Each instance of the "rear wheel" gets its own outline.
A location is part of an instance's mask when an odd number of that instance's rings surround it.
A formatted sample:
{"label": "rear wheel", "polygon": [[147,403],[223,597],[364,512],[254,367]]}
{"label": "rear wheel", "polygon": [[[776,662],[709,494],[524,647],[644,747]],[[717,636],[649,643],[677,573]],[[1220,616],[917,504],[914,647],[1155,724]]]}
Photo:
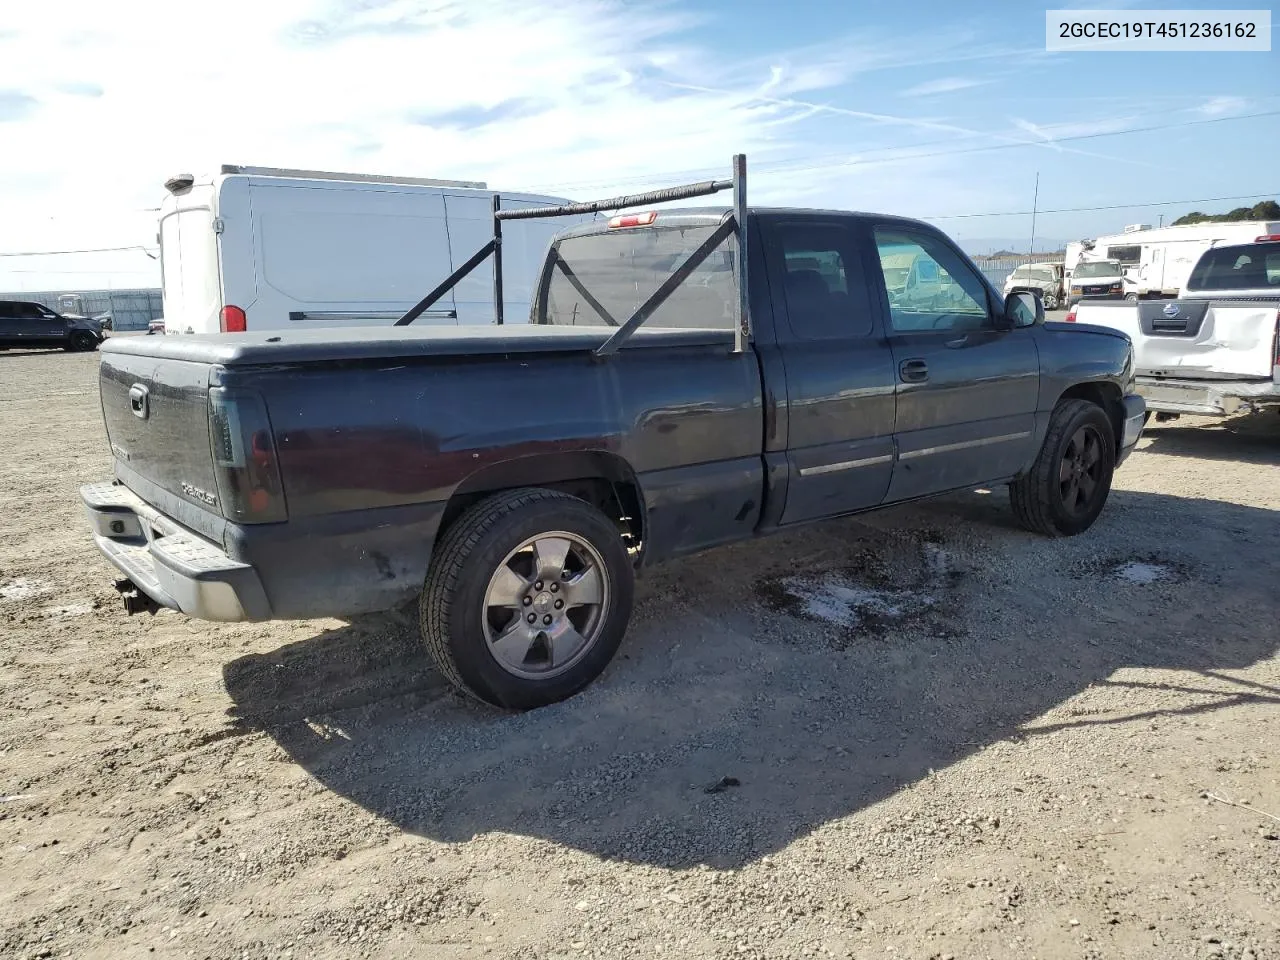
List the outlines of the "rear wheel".
{"label": "rear wheel", "polygon": [[1113,428],[1105,410],[1086,400],[1072,399],[1060,402],[1052,416],[1043,446],[1030,470],[1009,484],[1012,507],[1021,525],[1030,530],[1048,536],[1071,536],[1085,531],[1095,522],[1109,495],[1115,464],[1115,445]]}
{"label": "rear wheel", "polygon": [[502,492],[471,507],[447,530],[437,546],[419,605],[422,637],[443,675],[460,690],[487,703],[517,709],[530,709],[563,700],[587,686],[606,668],[621,642],[631,613],[634,572],[616,525],[590,504],[566,494],[544,489],[524,489]]}
{"label": "rear wheel", "polygon": [[1059,304],[1058,298],[1052,294],[1046,294],[1043,299],[1043,305],[1046,310],[1052,310],[1057,308]]}

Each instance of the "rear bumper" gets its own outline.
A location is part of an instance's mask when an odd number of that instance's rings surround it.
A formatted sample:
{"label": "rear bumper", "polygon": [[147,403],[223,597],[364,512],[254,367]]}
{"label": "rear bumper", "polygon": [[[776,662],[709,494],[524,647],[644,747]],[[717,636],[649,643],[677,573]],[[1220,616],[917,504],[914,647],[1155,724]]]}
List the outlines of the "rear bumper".
{"label": "rear bumper", "polygon": [[268,620],[272,614],[264,588],[254,568],[231,558],[215,544],[191,533],[158,512],[122,485],[104,481],[83,486],[80,492],[97,547],[139,590],[161,605],[200,619],[216,621]]}
{"label": "rear bumper", "polygon": [[1280,385],[1272,380],[1246,381],[1228,381],[1162,379],[1138,376],[1137,391],[1145,400],[1150,411],[1209,416],[1226,416],[1267,406],[1280,405]]}
{"label": "rear bumper", "polygon": [[[141,591],[158,604],[200,619],[227,621],[344,617],[394,609],[418,596],[425,579],[435,539],[447,505],[444,501],[350,511],[267,524],[224,525],[220,544],[175,521],[120,482],[102,482],[81,487],[81,495],[99,551]],[[177,500],[160,489],[149,492],[144,479],[131,481],[156,504]]]}
{"label": "rear bumper", "polygon": [[1147,406],[1143,397],[1136,394],[1131,394],[1124,397],[1124,424],[1123,431],[1118,459],[1118,463],[1122,463],[1134,449],[1141,436],[1146,420]]}

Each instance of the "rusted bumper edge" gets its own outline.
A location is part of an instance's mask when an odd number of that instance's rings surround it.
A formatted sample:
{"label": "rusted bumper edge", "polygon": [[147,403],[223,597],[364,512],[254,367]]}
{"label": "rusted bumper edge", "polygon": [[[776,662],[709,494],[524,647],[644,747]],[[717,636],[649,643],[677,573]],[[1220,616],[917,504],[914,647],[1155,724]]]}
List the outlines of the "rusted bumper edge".
{"label": "rusted bumper edge", "polygon": [[1214,380],[1162,379],[1140,376],[1137,380],[1137,389],[1144,396],[1150,409],[1156,412],[1211,416],[1224,416],[1253,411],[1266,407],[1280,405],[1280,384],[1274,380]]}
{"label": "rusted bumper edge", "polygon": [[101,553],[140,591],[157,604],[199,619],[228,622],[269,620],[273,614],[260,578],[252,566],[232,559],[218,545],[196,535],[164,516],[123,485],[108,481],[85,485],[79,490],[96,544]]}

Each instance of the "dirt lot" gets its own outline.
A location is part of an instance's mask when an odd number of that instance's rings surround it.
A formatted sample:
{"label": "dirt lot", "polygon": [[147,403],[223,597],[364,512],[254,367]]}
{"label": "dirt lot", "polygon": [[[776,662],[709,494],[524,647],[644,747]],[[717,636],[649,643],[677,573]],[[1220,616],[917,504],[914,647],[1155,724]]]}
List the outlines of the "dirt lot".
{"label": "dirt lot", "polygon": [[672,565],[641,582],[638,615],[620,657],[600,682],[570,703],[524,715],[504,715],[455,699],[430,667],[406,618],[216,627],[170,613],[127,619],[82,523],[75,488],[110,472],[95,388],[96,355],[7,353],[0,369],[0,957],[512,957],[1280,958],[1280,820],[1280,760],[1280,606],[1275,589],[1280,526],[1280,416],[1222,427],[1177,425],[1153,429],[1124,468],[1102,521],[1086,536],[1052,543],[1014,529],[1003,490],[982,492],[732,548]]}

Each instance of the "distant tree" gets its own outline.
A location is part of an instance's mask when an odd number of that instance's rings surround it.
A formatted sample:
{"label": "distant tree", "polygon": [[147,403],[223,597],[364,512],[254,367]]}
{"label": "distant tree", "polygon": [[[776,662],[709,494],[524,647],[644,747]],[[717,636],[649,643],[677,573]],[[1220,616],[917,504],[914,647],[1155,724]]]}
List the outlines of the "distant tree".
{"label": "distant tree", "polygon": [[1280,219],[1280,204],[1273,200],[1266,200],[1258,203],[1251,207],[1239,207],[1223,214],[1206,214],[1199,211],[1194,211],[1184,215],[1173,221],[1172,226],[1213,222],[1235,222]]}

